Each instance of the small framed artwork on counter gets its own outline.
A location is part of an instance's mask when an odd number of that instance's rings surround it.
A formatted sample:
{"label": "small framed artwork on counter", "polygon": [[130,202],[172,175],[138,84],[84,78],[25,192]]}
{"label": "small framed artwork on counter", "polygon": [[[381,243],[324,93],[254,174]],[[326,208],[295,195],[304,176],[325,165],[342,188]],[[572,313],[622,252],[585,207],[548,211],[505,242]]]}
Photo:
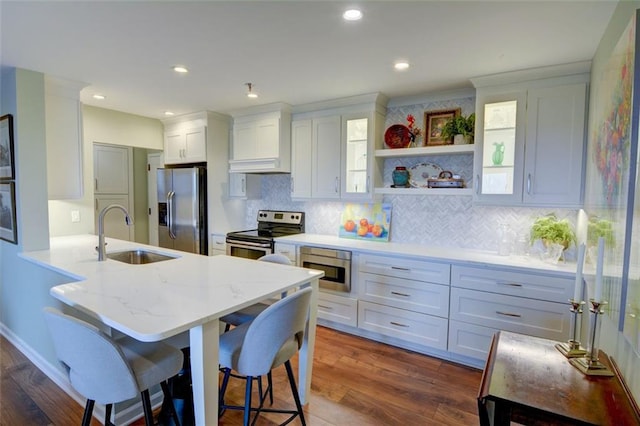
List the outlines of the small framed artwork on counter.
{"label": "small framed artwork on counter", "polygon": [[9,182],[5,183],[0,183],[0,239],[7,241],[14,244],[17,244],[17,234],[16,211],[15,186],[15,182]]}
{"label": "small framed artwork on counter", "polygon": [[445,123],[450,119],[461,114],[461,108],[456,109],[425,111],[424,116],[425,128],[425,146],[433,146],[453,144],[453,138],[442,138],[442,130]]}
{"label": "small framed artwork on counter", "polygon": [[15,178],[13,128],[13,118],[11,114],[8,114],[0,117],[0,181],[8,181],[16,179]]}

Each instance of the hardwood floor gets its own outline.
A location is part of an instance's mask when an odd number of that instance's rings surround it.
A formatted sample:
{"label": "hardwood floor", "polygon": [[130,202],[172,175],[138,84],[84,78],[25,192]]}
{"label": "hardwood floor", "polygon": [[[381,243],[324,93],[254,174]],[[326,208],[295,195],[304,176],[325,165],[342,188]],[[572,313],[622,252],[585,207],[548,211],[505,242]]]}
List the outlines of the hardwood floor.
{"label": "hardwood floor", "polygon": [[[318,326],[310,403],[304,408],[308,425],[463,425],[478,425],[476,397],[481,377],[481,371],[346,334]],[[0,425],[80,425],[83,408],[64,393],[3,337],[0,340]],[[284,368],[280,367],[274,371],[274,407],[294,407]],[[228,403],[243,404],[244,382],[236,379],[231,381],[226,398]],[[220,420],[219,425],[236,425],[242,423],[242,412],[228,410]],[[259,418],[258,425],[273,425],[283,421],[283,416],[264,414]],[[297,357],[292,361],[297,372]],[[143,421],[137,421],[134,425],[142,425]],[[291,424],[301,424],[297,419]],[[100,424],[94,419],[93,424]]]}

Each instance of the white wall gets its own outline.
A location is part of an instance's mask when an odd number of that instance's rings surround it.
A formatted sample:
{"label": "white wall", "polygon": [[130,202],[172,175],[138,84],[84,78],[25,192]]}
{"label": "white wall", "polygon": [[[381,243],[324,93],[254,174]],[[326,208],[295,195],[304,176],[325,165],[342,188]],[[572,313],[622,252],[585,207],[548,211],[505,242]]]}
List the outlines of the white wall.
{"label": "white wall", "polygon": [[[82,198],[77,200],[49,201],[49,232],[52,237],[79,234],[94,233],[93,150],[93,142],[136,147],[155,150],[163,150],[163,124],[158,120],[106,109],[83,105],[82,109],[83,121],[83,177],[84,193]],[[143,242],[148,241],[146,215],[146,207],[135,210],[136,241]],[[146,186],[146,171],[137,167],[134,171],[134,186],[139,189],[142,185]],[[71,223],[71,213],[74,209],[80,212],[80,222]],[[146,196],[146,189],[139,196]],[[135,162],[139,166],[141,162]]]}

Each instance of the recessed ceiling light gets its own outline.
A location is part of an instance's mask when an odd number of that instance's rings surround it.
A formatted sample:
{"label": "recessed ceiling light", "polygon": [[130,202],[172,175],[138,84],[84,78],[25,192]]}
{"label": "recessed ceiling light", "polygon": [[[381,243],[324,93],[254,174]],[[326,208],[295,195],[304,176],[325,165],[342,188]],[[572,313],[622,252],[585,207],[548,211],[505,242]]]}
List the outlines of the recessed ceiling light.
{"label": "recessed ceiling light", "polygon": [[164,114],[166,116],[172,116],[175,114],[171,111],[165,111]]}
{"label": "recessed ceiling light", "polygon": [[106,96],[101,94],[95,94],[94,93],[93,98],[97,100],[102,100],[106,99]]}
{"label": "recessed ceiling light", "polygon": [[343,19],[344,19],[348,21],[356,21],[362,19],[363,15],[361,11],[357,9],[348,9],[350,10],[346,10],[343,14]]}
{"label": "recessed ceiling light", "polygon": [[394,68],[397,70],[402,71],[407,70],[410,66],[408,62],[406,61],[399,61],[394,64]]}
{"label": "recessed ceiling light", "polygon": [[180,73],[188,73],[188,69],[186,67],[182,66],[174,66],[173,69],[175,72]]}

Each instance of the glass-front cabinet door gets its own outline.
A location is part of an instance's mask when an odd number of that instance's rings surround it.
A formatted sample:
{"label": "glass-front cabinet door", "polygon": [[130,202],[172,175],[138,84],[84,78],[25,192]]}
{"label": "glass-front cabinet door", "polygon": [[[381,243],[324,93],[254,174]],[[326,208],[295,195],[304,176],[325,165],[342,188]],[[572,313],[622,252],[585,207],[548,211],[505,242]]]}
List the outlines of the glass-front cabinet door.
{"label": "glass-front cabinet door", "polygon": [[369,198],[372,192],[369,161],[372,157],[369,126],[370,122],[369,117],[361,115],[357,116],[343,116],[343,155],[342,198]]}
{"label": "glass-front cabinet door", "polygon": [[476,110],[479,116],[477,121],[479,127],[476,131],[476,161],[475,200],[496,203],[506,203],[519,202],[522,197],[522,169],[524,150],[524,122],[526,107],[526,92],[516,92],[518,93],[489,95],[482,97],[478,97]]}

